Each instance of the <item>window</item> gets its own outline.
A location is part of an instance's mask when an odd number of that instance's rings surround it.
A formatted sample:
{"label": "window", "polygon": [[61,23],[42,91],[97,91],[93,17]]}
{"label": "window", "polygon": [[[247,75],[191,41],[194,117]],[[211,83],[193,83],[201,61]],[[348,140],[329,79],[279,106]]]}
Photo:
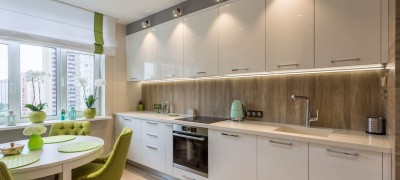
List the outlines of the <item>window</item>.
{"label": "window", "polygon": [[1,117],[5,116],[8,110],[8,45],[2,44],[0,44],[0,65],[1,63],[0,70],[0,117]]}
{"label": "window", "polygon": [[[21,104],[21,117],[26,118],[29,114],[29,110],[25,108],[25,104],[29,104],[48,103],[45,111],[48,117],[57,115],[57,70],[56,72],[57,65],[56,48],[51,48],[31,45],[21,44],[20,47],[20,74],[21,84],[20,88]],[[39,71],[48,74],[43,77],[43,81],[38,81],[34,83],[25,77],[28,71]]]}
{"label": "window", "polygon": [[68,109],[75,107],[77,111],[83,111],[86,107],[84,101],[84,97],[85,93],[93,93],[93,86],[89,85],[85,90],[77,84],[77,79],[81,78],[85,79],[89,84],[93,84],[95,80],[95,56],[91,54],[84,54],[72,52],[67,52],[66,57],[67,55],[67,105]]}

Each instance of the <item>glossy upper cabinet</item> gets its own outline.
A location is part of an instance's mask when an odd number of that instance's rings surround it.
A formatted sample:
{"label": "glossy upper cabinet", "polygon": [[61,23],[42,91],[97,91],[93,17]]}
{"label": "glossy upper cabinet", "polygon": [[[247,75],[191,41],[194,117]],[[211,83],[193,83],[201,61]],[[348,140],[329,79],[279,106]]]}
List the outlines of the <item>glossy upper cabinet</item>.
{"label": "glossy upper cabinet", "polygon": [[156,27],[158,34],[158,68],[157,66],[159,78],[160,79],[180,78],[183,77],[183,26],[182,17],[174,20],[161,24]]}
{"label": "glossy upper cabinet", "polygon": [[127,36],[126,40],[127,68],[127,75],[128,81],[132,81],[147,80],[156,79],[157,67],[157,32],[155,28],[152,28],[135,33]]}
{"label": "glossy upper cabinet", "polygon": [[266,67],[267,71],[298,69],[305,69],[314,68],[314,0],[266,0]]}
{"label": "glossy upper cabinet", "polygon": [[351,65],[368,64],[381,63],[381,58],[380,54],[381,42],[381,0],[315,0],[315,61],[316,67],[327,67]]}
{"label": "glossy upper cabinet", "polygon": [[194,14],[190,15],[184,17],[184,77],[190,78],[197,77],[210,76],[214,76],[218,75],[218,7],[213,7],[201,11]]}
{"label": "glossy upper cabinet", "polygon": [[220,5],[219,10],[219,73],[222,75],[227,74],[244,73],[265,71],[265,34],[266,23],[265,12],[265,0],[237,0],[235,1],[229,1]]}

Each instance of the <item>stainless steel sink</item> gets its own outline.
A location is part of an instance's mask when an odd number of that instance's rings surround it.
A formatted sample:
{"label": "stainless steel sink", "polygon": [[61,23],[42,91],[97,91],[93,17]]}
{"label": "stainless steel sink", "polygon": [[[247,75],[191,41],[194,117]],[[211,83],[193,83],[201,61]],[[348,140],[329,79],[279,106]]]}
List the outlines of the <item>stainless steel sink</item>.
{"label": "stainless steel sink", "polygon": [[293,126],[289,126],[285,125],[275,129],[273,130],[275,131],[289,133],[305,135],[310,135],[314,136],[327,137],[334,131],[332,130],[322,129],[310,128]]}

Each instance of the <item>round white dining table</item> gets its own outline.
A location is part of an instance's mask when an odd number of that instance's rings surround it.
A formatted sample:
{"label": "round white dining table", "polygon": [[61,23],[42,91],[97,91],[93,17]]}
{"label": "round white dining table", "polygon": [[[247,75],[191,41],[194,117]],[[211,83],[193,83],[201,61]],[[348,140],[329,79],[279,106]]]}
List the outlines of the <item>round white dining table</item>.
{"label": "round white dining table", "polygon": [[[63,180],[71,180],[72,176],[72,169],[79,167],[88,163],[101,156],[103,152],[104,141],[100,138],[89,136],[78,136],[73,140],[59,143],[49,144],[44,144],[43,149],[35,151],[30,151],[27,147],[27,140],[17,141],[14,143],[19,144],[26,144],[21,154],[36,154],[40,156],[40,160],[32,164],[18,168],[12,169],[10,171],[14,180],[24,180],[35,179],[52,175],[56,174],[60,174],[60,178]],[[73,153],[63,153],[58,151],[59,147],[64,145],[84,141],[95,141],[100,143],[100,146],[94,149],[86,151]],[[5,144],[0,144],[0,147],[7,145],[9,145],[9,143]]]}

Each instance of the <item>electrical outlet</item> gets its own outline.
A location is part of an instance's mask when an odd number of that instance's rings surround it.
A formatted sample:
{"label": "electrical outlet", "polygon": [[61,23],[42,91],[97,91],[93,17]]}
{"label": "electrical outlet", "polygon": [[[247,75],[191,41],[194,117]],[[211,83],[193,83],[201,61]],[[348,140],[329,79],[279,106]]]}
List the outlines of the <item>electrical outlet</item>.
{"label": "electrical outlet", "polygon": [[249,110],[247,112],[247,116],[250,117],[262,118],[263,116],[263,111],[259,111]]}

